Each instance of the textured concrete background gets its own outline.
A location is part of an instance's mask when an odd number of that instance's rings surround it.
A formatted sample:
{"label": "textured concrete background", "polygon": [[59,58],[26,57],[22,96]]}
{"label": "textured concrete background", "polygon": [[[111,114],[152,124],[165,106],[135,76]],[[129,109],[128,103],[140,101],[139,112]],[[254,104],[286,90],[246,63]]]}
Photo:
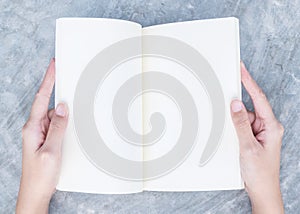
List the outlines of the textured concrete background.
{"label": "textured concrete background", "polygon": [[[21,171],[21,129],[28,116],[32,101],[51,57],[54,57],[54,47],[55,19],[64,16],[93,17],[108,17],[135,21],[147,26],[156,24],[188,20],[232,16],[240,18],[241,55],[251,73],[265,91],[272,105],[276,115],[284,125],[286,130],[283,142],[281,168],[281,185],[286,213],[300,213],[300,122],[299,118],[300,102],[300,0],[279,0],[275,1],[247,0],[205,0],[201,1],[191,0],[182,1],[178,0],[152,0],[148,1],[134,0],[109,1],[101,0],[56,1],[44,0],[0,0],[0,157],[0,213],[13,213],[15,205]],[[212,192],[178,193],[148,192],[130,195],[98,195],[62,192],[57,192],[52,199],[50,207],[50,213],[184,213],[250,213],[251,209],[247,195],[244,191],[219,191]],[[247,106],[251,109],[251,104],[247,95],[243,93]],[[52,97],[51,106],[55,103]]]}

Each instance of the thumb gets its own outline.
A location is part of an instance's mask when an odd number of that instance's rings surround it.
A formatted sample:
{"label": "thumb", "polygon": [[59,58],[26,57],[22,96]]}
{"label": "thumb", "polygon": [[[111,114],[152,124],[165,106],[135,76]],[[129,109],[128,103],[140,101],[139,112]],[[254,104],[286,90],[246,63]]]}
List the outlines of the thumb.
{"label": "thumb", "polygon": [[68,118],[68,109],[66,104],[62,103],[58,104],[52,117],[48,131],[46,139],[44,146],[48,149],[56,153],[56,152],[60,151],[65,132],[67,126]]}
{"label": "thumb", "polygon": [[231,103],[231,114],[232,118],[235,128],[239,141],[241,150],[246,149],[254,145],[253,143],[255,139],[254,135],[253,134],[247,111],[243,103],[239,100],[233,100]]}

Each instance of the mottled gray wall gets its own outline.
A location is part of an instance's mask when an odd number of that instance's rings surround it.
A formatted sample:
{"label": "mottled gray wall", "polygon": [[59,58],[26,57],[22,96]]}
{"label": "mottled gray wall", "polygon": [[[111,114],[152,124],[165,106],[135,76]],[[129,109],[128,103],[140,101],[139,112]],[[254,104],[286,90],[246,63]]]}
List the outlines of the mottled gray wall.
{"label": "mottled gray wall", "polygon": [[[0,0],[0,156],[0,213],[10,213],[14,212],[21,170],[21,128],[29,114],[31,103],[40,83],[50,58],[54,56],[54,45],[55,19],[62,16],[101,17],[119,18],[138,22],[145,26],[164,23],[188,20],[232,16],[240,18],[241,44],[241,55],[251,73],[265,91],[272,105],[276,115],[286,128],[282,151],[281,174],[281,184],[285,205],[286,213],[299,213],[300,207],[300,123],[299,119],[300,93],[300,0],[294,0],[256,0],[252,1],[214,0],[197,1],[193,0],[180,1],[162,0],[142,1],[136,0],[107,1],[103,0],[54,1],[44,0]],[[212,192],[178,193],[146,192],[141,194],[125,195],[98,195],[62,192],[57,192],[51,202],[50,213],[108,213],[112,212],[127,213],[194,213],[249,213],[251,209],[246,193],[242,191],[219,191]],[[251,108],[251,104],[247,95],[243,93],[246,104]],[[54,102],[52,97],[51,105],[53,108]]]}

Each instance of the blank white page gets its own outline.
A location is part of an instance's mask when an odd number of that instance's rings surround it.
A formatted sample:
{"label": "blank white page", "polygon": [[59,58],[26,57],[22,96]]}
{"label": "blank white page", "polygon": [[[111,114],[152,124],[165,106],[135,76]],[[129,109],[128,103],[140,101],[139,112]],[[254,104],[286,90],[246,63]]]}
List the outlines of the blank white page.
{"label": "blank white page", "polygon": [[[160,25],[143,28],[143,35],[154,35],[170,37],[180,40],[196,49],[208,62],[212,68],[220,83],[223,91],[225,103],[225,126],[219,146],[216,152],[208,162],[203,166],[199,166],[200,158],[212,127],[212,112],[208,96],[203,85],[199,84],[189,70],[177,63],[171,60],[167,60],[159,57],[143,57],[143,72],[154,71],[158,71],[174,77],[179,81],[188,89],[194,100],[198,109],[199,129],[199,133],[194,147],[186,159],[176,168],[156,179],[150,179],[144,182],[144,190],[160,191],[190,191],[239,189],[244,187],[240,174],[238,141],[230,115],[230,103],[233,98],[241,98],[240,73],[240,61],[238,20],[235,18],[223,18],[217,19],[193,21]],[[157,93],[149,93],[143,97],[144,111],[144,127],[145,131],[150,131],[149,120],[151,114],[158,111],[164,115],[166,122],[166,129],[162,138],[156,143],[144,149],[144,161],[156,159],[168,153],[175,145],[181,129],[181,122],[180,109],[176,106],[176,102],[161,94]],[[148,48],[143,46],[143,52]],[[206,84],[215,84],[213,81]],[[146,167],[143,172],[147,171]]]}
{"label": "blank white page", "polygon": [[[107,47],[121,40],[132,37],[141,35],[141,26],[136,23],[121,20],[82,18],[62,18],[57,20],[56,25],[56,74],[55,103],[64,102],[68,104],[69,110],[69,121],[63,144],[61,172],[57,190],[94,193],[109,193],[113,194],[124,193],[129,193],[142,191],[143,183],[119,179],[109,175],[100,170],[92,164],[84,154],[78,142],[75,131],[73,117],[73,99],[76,86],[82,72],[93,57]],[[111,123],[111,116],[106,112],[112,109],[107,106],[115,94],[112,93],[118,89],[114,86],[122,83],[132,74],[141,72],[141,60],[121,68],[118,75],[112,75],[112,78],[105,81],[106,85],[99,89],[98,98],[95,99],[95,119],[97,124],[97,128],[101,130],[102,137],[109,140],[114,140],[111,143],[107,142],[108,146],[117,154],[126,158],[128,156],[136,160],[142,161],[142,150],[133,149],[125,146],[122,147],[115,145],[117,141],[120,145],[123,142],[115,140],[117,137],[109,132],[113,130]],[[101,93],[102,88],[106,93]],[[135,120],[141,121],[141,118]]]}

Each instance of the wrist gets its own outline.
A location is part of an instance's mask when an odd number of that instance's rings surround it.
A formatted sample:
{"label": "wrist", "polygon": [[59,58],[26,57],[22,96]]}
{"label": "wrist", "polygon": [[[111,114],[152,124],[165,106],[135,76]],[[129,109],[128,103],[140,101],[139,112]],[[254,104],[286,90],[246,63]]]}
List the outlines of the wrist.
{"label": "wrist", "polygon": [[48,213],[48,209],[52,194],[50,193],[46,193],[42,192],[37,188],[30,185],[26,185],[22,184],[22,180],[21,183],[17,202],[16,211],[17,214],[24,213]]}
{"label": "wrist", "polygon": [[39,197],[35,195],[25,193],[21,191],[20,190],[17,202],[16,211],[17,214],[28,213],[48,213],[48,209],[50,201],[50,199],[45,197]]}
{"label": "wrist", "polygon": [[280,189],[279,185],[278,187],[266,190],[267,189],[262,189],[261,191],[257,192],[251,192],[250,191],[249,196],[251,203],[252,209],[252,213],[256,214],[265,213],[283,214],[284,210],[282,198],[280,190]]}

